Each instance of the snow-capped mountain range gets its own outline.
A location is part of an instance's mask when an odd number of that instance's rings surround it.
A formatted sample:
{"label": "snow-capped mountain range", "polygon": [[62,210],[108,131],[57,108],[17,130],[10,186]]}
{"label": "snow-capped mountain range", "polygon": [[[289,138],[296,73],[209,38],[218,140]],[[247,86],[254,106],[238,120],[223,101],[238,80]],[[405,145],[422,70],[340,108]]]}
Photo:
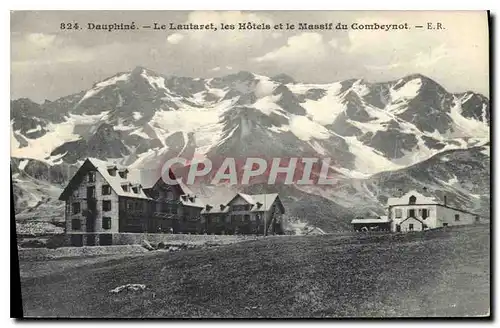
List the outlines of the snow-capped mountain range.
{"label": "snow-capped mountain range", "polygon": [[[245,72],[209,79],[165,76],[139,66],[130,72],[119,73],[95,84],[90,89],[38,105],[28,99],[11,100],[11,156],[17,162],[15,170],[37,180],[36,175],[25,174],[32,167],[42,167],[62,175],[56,183],[63,183],[69,174],[87,157],[94,157],[127,165],[136,168],[156,168],[167,158],[178,156],[190,159],[193,155],[242,157],[246,156],[275,157],[329,157],[333,159],[332,167],[349,186],[365,183],[376,177],[403,171],[431,160],[444,152],[475,150],[484,155],[489,167],[489,133],[490,113],[489,100],[482,95],[472,92],[453,94],[431,79],[420,74],[410,75],[394,81],[375,83],[355,79],[324,84],[307,84],[297,82],[285,74],[269,77]],[[312,186],[300,190],[301,193],[314,194],[334,202],[342,202],[338,189],[326,191]],[[19,175],[17,179],[26,183],[26,178]],[[443,177],[445,183],[452,177]]]}

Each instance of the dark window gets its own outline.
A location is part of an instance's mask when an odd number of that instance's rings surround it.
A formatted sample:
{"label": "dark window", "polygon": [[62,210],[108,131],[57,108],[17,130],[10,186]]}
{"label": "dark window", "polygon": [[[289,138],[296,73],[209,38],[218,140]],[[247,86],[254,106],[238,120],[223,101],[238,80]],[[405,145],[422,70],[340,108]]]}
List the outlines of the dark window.
{"label": "dark window", "polygon": [[139,187],[132,187],[133,192],[137,194],[138,192],[139,194],[138,188]]}
{"label": "dark window", "polygon": [[409,224],[409,231],[413,231],[414,229],[414,225],[413,224]]}
{"label": "dark window", "polygon": [[112,235],[110,234],[101,234],[99,238],[99,243],[101,246],[112,245]]}
{"label": "dark window", "polygon": [[111,209],[111,201],[109,200],[104,200],[102,204],[102,207],[103,211],[110,211]]}
{"label": "dark window", "polygon": [[251,205],[233,205],[232,208],[233,211],[244,211],[249,210],[250,207],[251,209]]}
{"label": "dark window", "polygon": [[480,222],[480,217],[478,216],[475,217],[475,222]]}
{"label": "dark window", "polygon": [[73,219],[72,222],[72,230],[80,230],[81,228],[81,221],[78,219]]}
{"label": "dark window", "polygon": [[428,209],[422,209],[422,211],[421,215],[424,220],[428,217],[429,217],[429,213]]}
{"label": "dark window", "polygon": [[110,195],[111,193],[111,187],[108,185],[103,185],[102,188],[102,195]]}
{"label": "dark window", "polygon": [[124,179],[128,178],[127,177],[127,171],[119,171],[119,176]]}
{"label": "dark window", "polygon": [[415,217],[415,209],[409,209],[408,212],[408,216],[411,217]]}
{"label": "dark window", "polygon": [[443,227],[447,227],[448,225],[448,223],[443,223]]}
{"label": "dark window", "polygon": [[73,203],[72,206],[72,210],[73,214],[77,214],[80,213],[81,207],[80,209],[80,204],[78,201],[77,203]]}
{"label": "dark window", "polygon": [[125,184],[123,185],[121,185],[121,186],[123,190],[123,191],[128,192],[129,190],[129,185]]}
{"label": "dark window", "polygon": [[102,222],[102,228],[105,229],[111,229],[111,218],[109,217],[103,217]]}
{"label": "dark window", "polygon": [[460,221],[460,219],[459,214],[455,214],[455,221]]}
{"label": "dark window", "polygon": [[250,222],[250,215],[244,215],[244,222],[246,223]]}
{"label": "dark window", "polygon": [[96,175],[95,171],[90,171],[92,172],[88,172],[88,182],[92,183],[96,181]]}
{"label": "dark window", "polygon": [[71,245],[76,247],[80,247],[83,246],[83,236],[80,234],[72,234],[71,237]]}
{"label": "dark window", "polygon": [[416,198],[415,196],[411,196],[410,198],[409,196],[409,204],[413,205],[414,204],[416,203]]}
{"label": "dark window", "polygon": [[429,227],[425,224],[423,224],[423,229],[427,229]]}
{"label": "dark window", "polygon": [[110,169],[108,169],[108,172],[110,176],[116,176],[116,169],[114,168]]}
{"label": "dark window", "polygon": [[90,199],[95,198],[95,186],[90,186],[92,187],[87,187],[87,198]]}

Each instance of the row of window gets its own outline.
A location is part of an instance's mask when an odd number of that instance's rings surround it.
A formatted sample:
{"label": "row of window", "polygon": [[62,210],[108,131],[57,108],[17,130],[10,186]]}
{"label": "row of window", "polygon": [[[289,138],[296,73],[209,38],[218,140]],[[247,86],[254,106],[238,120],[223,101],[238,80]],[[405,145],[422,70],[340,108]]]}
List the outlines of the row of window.
{"label": "row of window", "polygon": [[[96,173],[95,171],[91,171],[87,173],[88,178],[88,182],[90,183],[94,183],[96,180]],[[124,170],[119,170],[118,173],[121,178],[126,179],[128,171],[126,169]],[[116,170],[112,169],[111,169],[107,172],[112,176],[116,176]]]}
{"label": "row of window", "polygon": [[[102,228],[105,229],[111,229],[111,218],[109,217],[103,217],[102,220]],[[77,230],[81,230],[81,220],[79,219],[73,219],[72,222],[72,230],[79,231]]]}
{"label": "row of window", "polygon": [[252,206],[253,205],[234,205],[232,206],[231,207],[232,211],[247,211],[251,210]]}
{"label": "row of window", "polygon": [[[96,179],[96,173],[93,171],[89,172],[88,173],[88,182],[91,183],[95,183]],[[102,188],[102,195],[110,195],[111,193],[111,187],[108,185],[103,185]],[[121,185],[121,187],[125,192],[129,192],[130,188],[129,189],[129,184],[125,184]],[[137,194],[141,191],[139,186],[132,186],[132,191]],[[125,171],[119,173],[122,178],[126,179],[127,176]],[[91,192],[89,192],[89,188],[87,194],[91,194],[94,198],[95,196],[95,189]],[[92,185],[91,187],[87,187],[90,188],[94,188]]]}
{"label": "row of window", "polygon": [[[127,210],[144,211],[144,201],[132,201],[128,200],[127,203]],[[163,211],[173,214],[177,214],[177,207],[173,204],[164,204]],[[111,211],[112,207],[111,200],[102,200],[102,211]],[[72,205],[72,213],[75,215],[81,212],[81,202],[74,202]]]}
{"label": "row of window", "polygon": [[[430,213],[431,209],[420,208],[418,209],[408,209],[407,212],[407,217],[420,217],[424,220],[430,216]],[[403,210],[399,208],[394,209],[395,218],[402,218],[403,216]],[[454,220],[456,221],[460,221],[460,217],[459,213],[454,215]]]}
{"label": "row of window", "polygon": [[249,214],[245,215],[235,215],[225,216],[207,217],[207,224],[218,223],[224,223],[224,221],[227,223],[236,222],[240,222],[244,223],[255,222],[258,220],[260,220],[260,216],[248,215]]}
{"label": "row of window", "polygon": [[[75,216],[75,214],[79,214],[81,211],[81,204],[80,202],[76,202],[72,204],[72,212]],[[112,206],[111,205],[111,201],[109,200],[103,200],[102,205],[102,210],[105,211],[111,211]]]}
{"label": "row of window", "polygon": [[[421,208],[417,209],[408,209],[406,212],[406,217],[420,217],[424,220],[430,216],[430,213],[431,209]],[[399,208],[394,209],[395,218],[402,218],[403,216],[403,209]]]}
{"label": "row of window", "polygon": [[127,210],[131,211],[135,210],[136,211],[143,211],[144,208],[143,203],[144,205],[143,201],[134,201],[128,200],[127,203]]}

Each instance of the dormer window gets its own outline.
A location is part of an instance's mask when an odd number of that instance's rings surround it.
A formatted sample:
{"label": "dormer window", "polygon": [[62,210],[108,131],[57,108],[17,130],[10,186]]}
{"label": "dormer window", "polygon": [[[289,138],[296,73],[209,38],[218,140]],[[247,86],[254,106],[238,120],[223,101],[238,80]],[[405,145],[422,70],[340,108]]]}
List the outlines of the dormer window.
{"label": "dormer window", "polygon": [[122,184],[121,186],[123,190],[123,191],[128,192],[129,192],[129,184]]}
{"label": "dormer window", "polygon": [[409,203],[410,205],[414,205],[416,202],[416,198],[415,196],[411,196],[410,198],[409,196]]}
{"label": "dormer window", "polygon": [[141,189],[141,185],[135,185],[132,187],[132,191],[136,194],[139,194]]}
{"label": "dormer window", "polygon": [[263,204],[259,202],[256,203],[258,209],[259,208],[263,205]]}
{"label": "dormer window", "polygon": [[121,178],[126,179],[127,177],[128,170],[126,169],[122,169],[118,170],[118,173]]}
{"label": "dormer window", "polygon": [[116,176],[117,168],[116,166],[108,166],[107,169],[109,175],[112,176]]}

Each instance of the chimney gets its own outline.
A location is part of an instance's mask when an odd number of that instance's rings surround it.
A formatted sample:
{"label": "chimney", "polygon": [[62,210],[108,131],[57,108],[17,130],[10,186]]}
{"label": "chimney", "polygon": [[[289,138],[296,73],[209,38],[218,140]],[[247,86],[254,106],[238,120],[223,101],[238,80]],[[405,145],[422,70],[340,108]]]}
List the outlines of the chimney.
{"label": "chimney", "polygon": [[444,206],[447,206],[447,197],[445,194],[443,198],[444,202]]}
{"label": "chimney", "polygon": [[221,203],[220,208],[221,211],[224,210],[225,206],[226,205],[222,204]]}
{"label": "chimney", "polygon": [[207,204],[205,208],[206,208],[206,211],[210,211],[212,208],[213,207]]}

